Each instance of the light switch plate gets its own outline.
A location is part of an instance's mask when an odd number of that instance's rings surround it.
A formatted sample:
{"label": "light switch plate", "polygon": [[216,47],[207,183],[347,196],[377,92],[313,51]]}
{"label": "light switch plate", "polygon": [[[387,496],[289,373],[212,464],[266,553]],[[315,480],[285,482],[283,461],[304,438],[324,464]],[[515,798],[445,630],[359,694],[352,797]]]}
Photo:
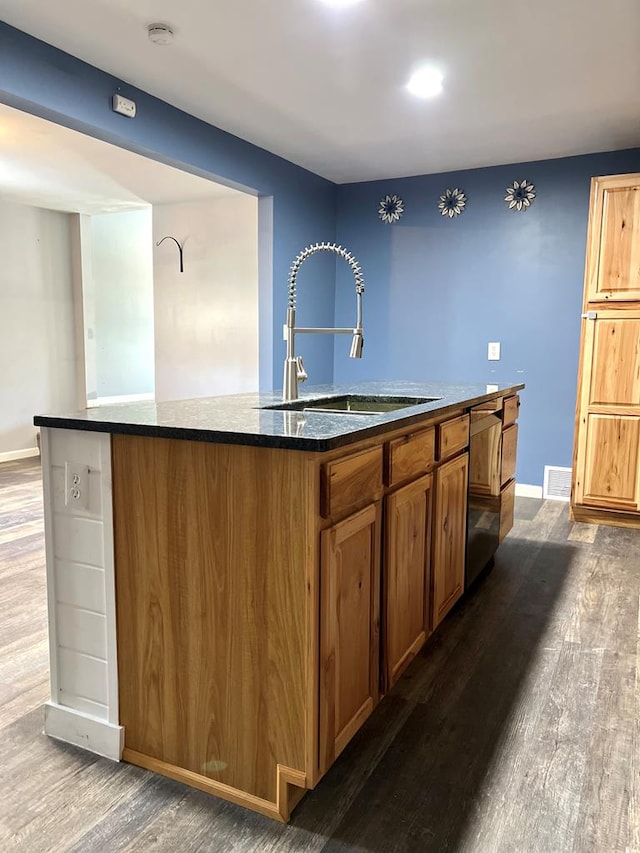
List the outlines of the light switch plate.
{"label": "light switch plate", "polygon": [[72,507],[87,511],[89,508],[89,467],[84,465],[67,461],[65,464],[65,506]]}
{"label": "light switch plate", "polygon": [[500,342],[489,342],[488,347],[488,360],[500,360]]}

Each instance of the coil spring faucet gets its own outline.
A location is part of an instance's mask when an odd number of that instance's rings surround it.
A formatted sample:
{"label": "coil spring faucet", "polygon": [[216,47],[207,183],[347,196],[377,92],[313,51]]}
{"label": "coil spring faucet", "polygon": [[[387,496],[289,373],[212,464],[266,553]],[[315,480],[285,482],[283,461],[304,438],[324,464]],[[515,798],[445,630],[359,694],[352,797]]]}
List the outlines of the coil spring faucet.
{"label": "coil spring faucet", "polygon": [[[324,334],[353,334],[350,352],[350,358],[361,358],[364,343],[362,323],[362,295],[364,291],[364,279],[360,266],[352,254],[342,247],[333,243],[316,243],[304,249],[295,259],[290,268],[288,284],[288,304],[284,334],[286,345],[286,356],[284,364],[283,401],[290,401],[298,398],[298,383],[306,380],[307,376],[301,357],[295,355],[295,335],[301,333]],[[349,265],[354,276],[356,295],[356,324],[354,328],[323,327],[313,328],[295,326],[296,293],[297,276],[304,261],[320,251],[330,251],[344,259]]]}

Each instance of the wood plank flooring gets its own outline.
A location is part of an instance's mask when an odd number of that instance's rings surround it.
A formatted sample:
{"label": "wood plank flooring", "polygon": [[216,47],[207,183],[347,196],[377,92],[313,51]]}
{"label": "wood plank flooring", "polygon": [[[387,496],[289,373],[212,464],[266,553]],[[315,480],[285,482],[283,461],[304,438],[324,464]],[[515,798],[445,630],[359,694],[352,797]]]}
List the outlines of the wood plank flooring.
{"label": "wood plank flooring", "polygon": [[518,498],[515,528],[499,550],[495,568],[474,594],[455,610],[318,787],[302,801],[289,826],[283,826],[134,767],[110,762],[42,735],[42,703],[48,697],[45,583],[40,474],[37,459],[0,466],[0,851],[103,853],[115,851],[214,851],[220,853],[445,853],[452,850],[467,853],[640,853],[640,725],[638,681],[640,574],[640,531],[571,524],[566,504]]}

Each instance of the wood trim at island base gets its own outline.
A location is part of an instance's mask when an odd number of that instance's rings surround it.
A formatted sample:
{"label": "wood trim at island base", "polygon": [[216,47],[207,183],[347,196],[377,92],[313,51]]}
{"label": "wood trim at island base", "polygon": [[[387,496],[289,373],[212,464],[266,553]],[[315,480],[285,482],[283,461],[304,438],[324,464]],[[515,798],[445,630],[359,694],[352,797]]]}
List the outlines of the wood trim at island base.
{"label": "wood trim at island base", "polygon": [[609,511],[592,507],[580,505],[573,505],[570,509],[570,520],[577,522],[615,526],[636,529],[640,529],[640,514],[613,510]]}
{"label": "wood trim at island base", "polygon": [[249,809],[262,815],[285,823],[289,821],[291,812],[300,801],[307,791],[305,773],[277,764],[277,801],[274,803],[251,794],[221,783],[202,775],[145,755],[125,747],[121,758],[127,762],[167,777],[239,806]]}

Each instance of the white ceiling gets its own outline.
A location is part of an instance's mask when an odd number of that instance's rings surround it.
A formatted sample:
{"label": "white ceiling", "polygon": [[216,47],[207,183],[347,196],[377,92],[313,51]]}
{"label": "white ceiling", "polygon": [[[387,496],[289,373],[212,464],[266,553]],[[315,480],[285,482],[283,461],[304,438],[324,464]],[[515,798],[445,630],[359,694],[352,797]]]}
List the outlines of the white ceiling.
{"label": "white ceiling", "polygon": [[[640,144],[640,2],[633,0],[364,0],[345,10],[330,8],[316,0],[101,0],[0,1],[2,19],[193,114],[338,182],[424,173],[630,147]],[[403,89],[411,69],[426,59],[438,64],[445,74],[444,93],[432,101],[416,101]],[[159,20],[174,25],[175,44],[162,48],[147,42],[146,25]]]}
{"label": "white ceiling", "polygon": [[106,213],[138,208],[146,205],[192,201],[230,195],[238,195],[237,191],[114,146],[0,104],[0,199],[57,210],[91,214]]}

